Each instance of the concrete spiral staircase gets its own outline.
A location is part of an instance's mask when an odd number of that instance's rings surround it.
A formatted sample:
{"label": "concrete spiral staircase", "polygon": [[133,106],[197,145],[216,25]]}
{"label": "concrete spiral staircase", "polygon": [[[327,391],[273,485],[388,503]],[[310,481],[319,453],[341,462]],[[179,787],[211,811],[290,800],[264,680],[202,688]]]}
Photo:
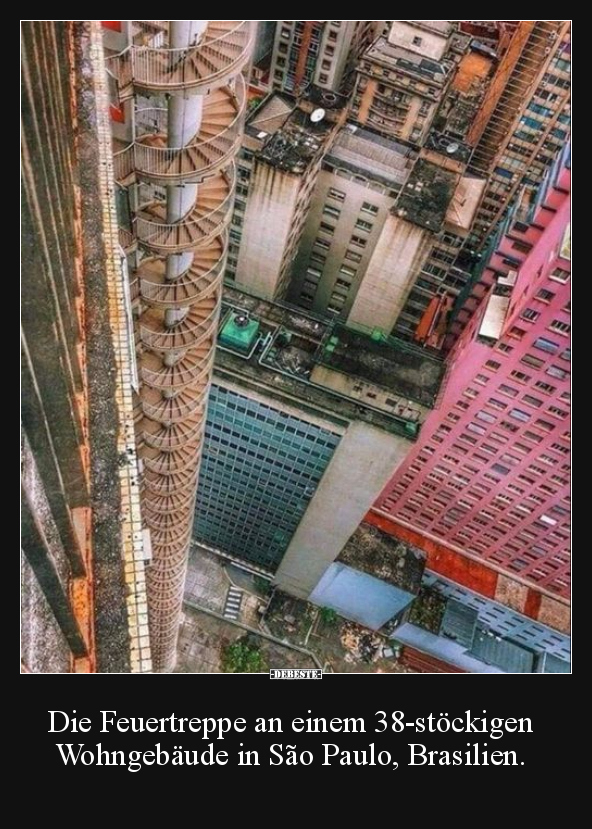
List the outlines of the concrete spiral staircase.
{"label": "concrete spiral staircase", "polygon": [[[121,101],[132,96],[157,97],[158,106],[138,108],[135,114],[135,141],[115,157],[115,176],[122,184],[140,183],[142,198],[132,223],[139,253],[136,270],[131,275],[137,315],[136,339],[141,383],[136,422],[139,453],[142,463],[142,510],[144,522],[151,530],[153,558],[148,571],[148,601],[152,653],[156,670],[170,671],[174,664],[196,490],[217,332],[227,241],[227,227],[231,217],[235,181],[234,158],[240,146],[245,108],[245,89],[241,71],[249,60],[252,34],[250,21],[202,21],[202,33],[186,48],[168,48],[175,39],[173,27],[168,21],[133,21],[131,46],[108,61],[110,73],[116,78]],[[197,127],[193,135],[185,135],[181,146],[171,146],[170,99],[178,95],[177,106],[198,107]],[[169,203],[177,198],[187,209],[172,217]],[[169,108],[162,107],[163,93],[167,93]],[[187,193],[196,195],[187,206]]]}

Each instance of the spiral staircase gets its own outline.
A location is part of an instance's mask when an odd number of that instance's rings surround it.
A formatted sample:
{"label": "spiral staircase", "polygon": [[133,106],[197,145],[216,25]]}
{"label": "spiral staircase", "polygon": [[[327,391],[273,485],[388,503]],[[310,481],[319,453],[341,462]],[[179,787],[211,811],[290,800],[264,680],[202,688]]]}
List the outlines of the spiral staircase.
{"label": "spiral staircase", "polygon": [[[150,637],[155,671],[171,671],[174,665],[208,396],[213,365],[229,224],[233,205],[235,178],[234,158],[240,146],[245,112],[245,84],[241,73],[250,58],[252,34],[251,21],[132,21],[129,48],[107,60],[108,70],[116,82],[120,100],[155,99],[155,106],[135,107],[135,139],[127,146],[118,146],[114,155],[115,177],[121,185],[136,185],[139,196],[133,221],[136,266],[130,276],[130,291],[137,321],[135,333],[141,382],[136,411],[136,429],[142,472],[142,515],[151,532],[153,558],[147,572]],[[193,134],[187,134],[186,123],[196,124]]]}

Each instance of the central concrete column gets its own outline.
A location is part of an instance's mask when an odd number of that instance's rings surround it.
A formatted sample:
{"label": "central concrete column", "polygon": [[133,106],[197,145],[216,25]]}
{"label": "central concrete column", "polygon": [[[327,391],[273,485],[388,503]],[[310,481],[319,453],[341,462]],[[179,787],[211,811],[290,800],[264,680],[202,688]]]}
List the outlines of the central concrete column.
{"label": "central concrete column", "polygon": [[[168,120],[167,145],[171,148],[181,148],[193,142],[198,134],[201,123],[203,107],[203,96],[180,93],[169,96],[168,105]],[[167,220],[170,224],[180,221],[191,211],[197,200],[198,189],[196,184],[182,184],[167,186]],[[178,20],[170,22],[170,49],[188,49],[197,44],[203,36],[208,24],[208,20]],[[193,261],[193,252],[168,255],[166,267],[166,280],[173,281],[190,267]],[[170,328],[181,321],[188,313],[188,309],[174,308],[165,311],[165,325]]]}

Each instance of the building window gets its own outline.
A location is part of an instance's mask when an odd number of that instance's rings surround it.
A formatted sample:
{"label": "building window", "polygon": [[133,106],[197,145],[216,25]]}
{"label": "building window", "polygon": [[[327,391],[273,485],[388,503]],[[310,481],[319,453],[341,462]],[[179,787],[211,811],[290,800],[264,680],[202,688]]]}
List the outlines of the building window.
{"label": "building window", "polygon": [[542,404],[542,400],[527,394],[523,396],[522,401],[534,407],[539,408]]}
{"label": "building window", "polygon": [[531,322],[535,322],[540,316],[539,312],[535,310],[530,308],[526,308],[521,314],[521,318]]}
{"label": "building window", "polygon": [[355,252],[348,250],[346,253],[344,258],[347,260],[357,263],[361,262],[362,256],[359,254]]}
{"label": "building window", "polygon": [[555,294],[552,292],[545,289],[540,289],[534,298],[542,302],[548,303],[554,298]]}
{"label": "building window", "polygon": [[346,197],[345,193],[335,188],[330,188],[328,193],[329,197],[338,201],[343,202]]}
{"label": "building window", "polygon": [[528,422],[531,418],[530,414],[522,410],[516,408],[509,411],[509,416],[521,422]]}
{"label": "building window", "polygon": [[550,275],[550,279],[558,282],[564,284],[569,280],[570,276],[570,272],[566,270],[559,268],[555,268]]}
{"label": "building window", "polygon": [[361,211],[367,213],[374,215],[378,213],[379,209],[377,206],[367,202],[364,202],[361,207]]}
{"label": "building window", "polygon": [[[506,384],[501,384],[499,388],[500,392],[508,396],[514,398],[519,394],[518,390]],[[493,406],[493,401],[491,400],[488,402]]]}
{"label": "building window", "polygon": [[341,211],[337,208],[330,205],[325,205],[323,209],[323,214],[331,217],[337,219],[340,217]]}
{"label": "building window", "polygon": [[326,84],[329,80],[328,75],[325,73],[320,73],[319,75],[319,79],[320,83]]}
{"label": "building window", "polygon": [[569,373],[560,367],[552,365],[546,369],[546,374],[555,378],[563,380],[569,378]]}
{"label": "building window", "polygon": [[423,39],[422,38],[418,36],[414,36],[413,39],[413,45],[418,46],[418,47],[422,45],[423,41]]}
{"label": "building window", "polygon": [[555,354],[559,348],[558,344],[545,338],[537,338],[533,344],[535,348],[546,352],[551,354]]}
{"label": "building window", "polygon": [[335,229],[334,227],[330,225],[325,222],[321,222],[320,226],[320,230],[325,233],[329,235],[334,235]]}
{"label": "building window", "polygon": [[548,409],[549,413],[561,418],[565,418],[568,417],[569,413],[554,406],[550,406]]}
{"label": "building window", "polygon": [[366,247],[367,243],[367,240],[361,237],[355,235],[351,237],[351,241],[352,245],[359,247]]}
{"label": "building window", "polygon": [[549,327],[552,331],[566,336],[570,334],[571,326],[564,322],[557,320],[553,320]]}
{"label": "building window", "polygon": [[520,362],[524,364],[537,369],[542,367],[544,363],[544,360],[535,357],[529,354],[525,354],[521,359]]}
{"label": "building window", "polygon": [[370,232],[373,227],[372,223],[366,221],[362,219],[357,219],[355,227],[366,232]]}

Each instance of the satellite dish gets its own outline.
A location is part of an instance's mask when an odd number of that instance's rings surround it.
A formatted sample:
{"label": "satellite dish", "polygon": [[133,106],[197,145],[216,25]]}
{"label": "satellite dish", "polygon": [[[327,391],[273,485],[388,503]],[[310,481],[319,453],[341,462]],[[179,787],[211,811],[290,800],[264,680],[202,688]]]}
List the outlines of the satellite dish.
{"label": "satellite dish", "polygon": [[326,114],[325,109],[319,108],[312,112],[310,119],[312,123],[318,123],[323,120]]}
{"label": "satellite dish", "polygon": [[453,142],[448,145],[446,149],[446,152],[451,155],[457,152],[460,147],[459,143]]}

